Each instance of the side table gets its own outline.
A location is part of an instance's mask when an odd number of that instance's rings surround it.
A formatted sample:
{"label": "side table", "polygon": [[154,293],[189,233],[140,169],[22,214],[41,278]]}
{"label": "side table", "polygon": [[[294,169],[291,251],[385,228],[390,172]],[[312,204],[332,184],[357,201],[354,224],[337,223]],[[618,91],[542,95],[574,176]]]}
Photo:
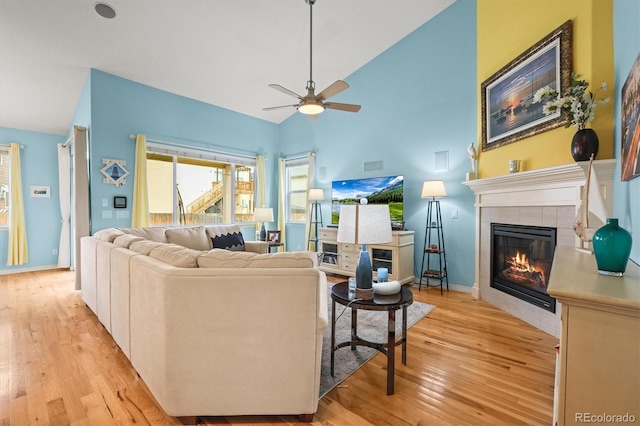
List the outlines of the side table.
{"label": "side table", "polygon": [[269,242],[269,248],[268,246],[269,252],[272,252],[272,249],[275,248],[275,252],[277,252],[279,251],[279,247],[283,247],[281,246],[285,245],[281,242],[278,243],[274,242]]}
{"label": "side table", "polygon": [[[402,345],[402,363],[406,365],[406,355],[407,307],[413,303],[413,294],[408,288],[402,287],[398,295],[386,296],[379,301],[373,300],[368,301],[349,298],[348,282],[341,282],[333,286],[331,291],[332,305],[331,356],[331,375],[334,376],[335,350],[349,345],[353,351],[358,346],[370,347],[384,354],[387,358],[387,395],[394,395],[395,346]],[[357,336],[357,314],[359,309],[377,311],[388,311],[388,334],[386,343],[372,342]],[[336,304],[337,303],[351,308],[351,340],[337,344],[335,343]],[[402,337],[396,341],[395,325],[396,312],[402,308]]]}

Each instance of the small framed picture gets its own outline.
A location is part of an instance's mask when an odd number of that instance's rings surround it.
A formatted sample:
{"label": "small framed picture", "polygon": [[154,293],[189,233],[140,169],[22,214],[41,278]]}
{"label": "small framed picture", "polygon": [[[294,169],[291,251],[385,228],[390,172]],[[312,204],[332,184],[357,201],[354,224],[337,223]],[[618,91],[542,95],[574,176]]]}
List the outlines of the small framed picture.
{"label": "small framed picture", "polygon": [[31,187],[30,185],[30,195],[31,197],[40,198],[50,198],[50,186],[36,186],[32,185]]}
{"label": "small framed picture", "polygon": [[114,196],[113,205],[114,208],[118,209],[122,209],[127,207],[127,197],[125,196]]}
{"label": "small framed picture", "polygon": [[102,162],[104,165],[100,171],[104,176],[103,183],[108,184],[113,184],[119,187],[124,186],[126,182],[126,178],[129,174],[125,167],[126,163],[126,160],[107,159],[103,159]]}
{"label": "small framed picture", "polygon": [[281,235],[281,231],[279,230],[276,230],[272,231],[267,231],[267,241],[272,244],[278,244],[282,241],[280,241]]}

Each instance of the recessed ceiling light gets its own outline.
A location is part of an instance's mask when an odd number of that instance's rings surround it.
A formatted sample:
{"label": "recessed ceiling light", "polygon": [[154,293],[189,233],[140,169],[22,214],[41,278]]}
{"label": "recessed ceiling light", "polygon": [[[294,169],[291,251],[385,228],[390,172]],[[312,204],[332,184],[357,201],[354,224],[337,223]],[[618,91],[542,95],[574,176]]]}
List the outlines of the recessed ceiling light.
{"label": "recessed ceiling light", "polygon": [[111,19],[115,17],[116,13],[112,6],[109,5],[105,3],[100,2],[95,4],[95,9],[98,14],[102,17],[107,19]]}

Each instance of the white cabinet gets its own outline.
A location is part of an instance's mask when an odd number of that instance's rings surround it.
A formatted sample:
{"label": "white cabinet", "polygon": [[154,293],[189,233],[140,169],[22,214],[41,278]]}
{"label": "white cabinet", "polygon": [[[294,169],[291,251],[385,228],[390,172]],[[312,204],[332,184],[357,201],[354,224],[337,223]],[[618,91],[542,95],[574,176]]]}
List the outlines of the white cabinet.
{"label": "white cabinet", "polygon": [[[367,245],[367,249],[372,261],[373,273],[373,279],[377,280],[377,269],[384,267],[388,269],[390,281],[395,280],[402,284],[414,282],[414,231],[392,231],[392,243]],[[337,243],[337,228],[321,228],[319,232],[319,250],[323,253],[319,268],[325,272],[348,276],[354,276],[358,257],[363,246],[349,243]]]}
{"label": "white cabinet", "polygon": [[640,267],[629,261],[624,277],[611,277],[598,274],[593,255],[581,252],[569,247],[557,246],[547,292],[562,304],[562,328],[559,359],[555,408],[559,426],[589,423],[629,423],[616,416],[634,416],[636,422],[640,421]]}

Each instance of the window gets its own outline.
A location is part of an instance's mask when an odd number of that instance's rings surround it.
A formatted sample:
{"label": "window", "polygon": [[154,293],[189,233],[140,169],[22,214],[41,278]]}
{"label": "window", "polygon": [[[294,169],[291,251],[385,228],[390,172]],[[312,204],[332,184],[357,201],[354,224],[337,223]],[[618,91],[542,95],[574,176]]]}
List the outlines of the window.
{"label": "window", "polygon": [[227,156],[223,158],[220,154],[197,151],[182,151],[178,153],[175,149],[148,144],[147,153],[147,174],[149,195],[150,225],[182,224],[186,225],[248,222],[253,220],[254,197],[255,159]]}
{"label": "window", "polygon": [[286,186],[287,198],[286,203],[287,221],[294,222],[305,222],[307,217],[307,202],[308,180],[308,161],[305,156],[305,159],[291,160],[286,160]]}
{"label": "window", "polygon": [[9,226],[9,208],[10,168],[9,153],[8,149],[4,147],[0,147],[0,228]]}

